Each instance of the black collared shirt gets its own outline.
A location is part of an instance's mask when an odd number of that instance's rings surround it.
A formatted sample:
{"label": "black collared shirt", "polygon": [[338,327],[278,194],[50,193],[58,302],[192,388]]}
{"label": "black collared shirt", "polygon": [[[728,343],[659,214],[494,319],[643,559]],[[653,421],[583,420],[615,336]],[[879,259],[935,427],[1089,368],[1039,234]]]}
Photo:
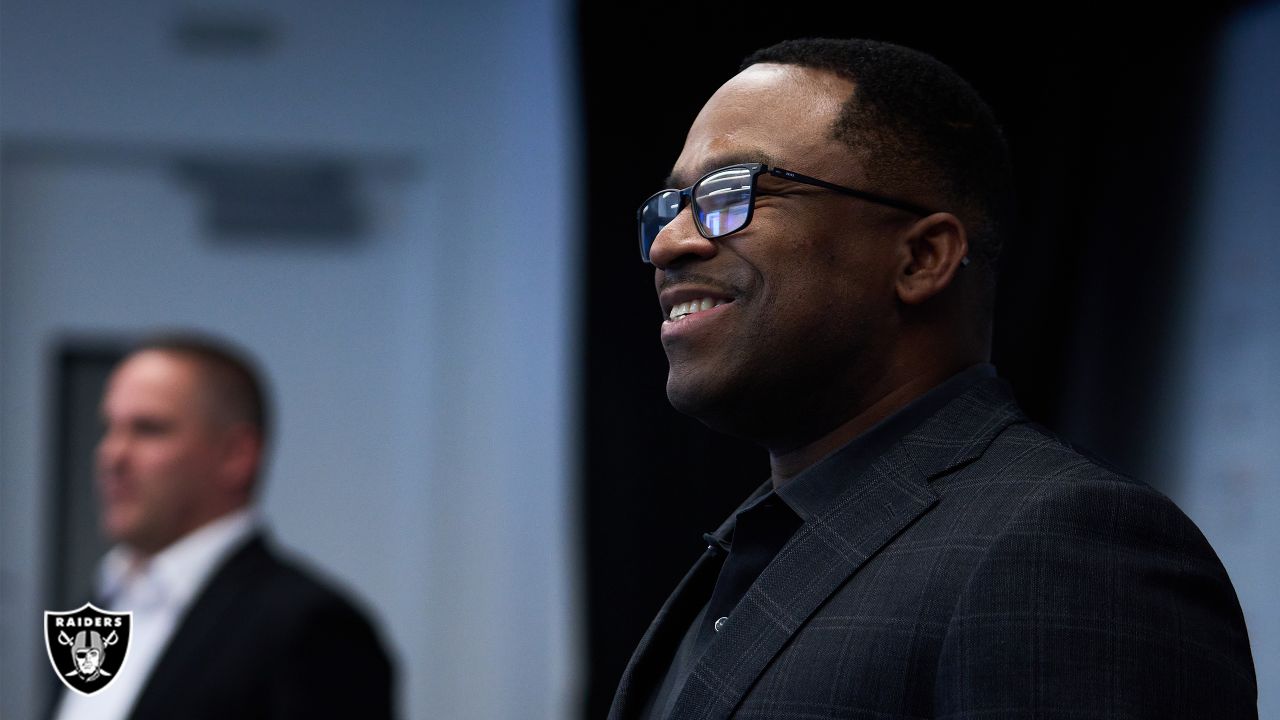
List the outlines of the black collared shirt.
{"label": "black collared shirt", "polygon": [[995,377],[994,366],[980,363],[959,373],[908,404],[838,450],[775,489],[767,482],[715,532],[704,535],[709,550],[717,551],[724,561],[710,597],[685,633],[661,682],[652,692],[641,717],[657,720],[668,717],[692,669],[724,624],[732,622],[732,612],[746,592],[799,527],[829,507],[846,488],[849,477],[858,475],[874,460],[956,397],[983,379]]}

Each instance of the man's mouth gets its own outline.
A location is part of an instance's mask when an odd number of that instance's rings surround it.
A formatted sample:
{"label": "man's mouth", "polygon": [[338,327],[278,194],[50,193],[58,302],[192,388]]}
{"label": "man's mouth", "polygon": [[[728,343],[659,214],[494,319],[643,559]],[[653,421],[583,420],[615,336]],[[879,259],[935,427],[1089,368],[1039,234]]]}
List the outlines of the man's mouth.
{"label": "man's mouth", "polygon": [[675,304],[671,309],[668,317],[668,321],[676,321],[690,315],[709,310],[716,307],[730,303],[733,301],[719,298],[705,297],[703,298],[698,298]]}

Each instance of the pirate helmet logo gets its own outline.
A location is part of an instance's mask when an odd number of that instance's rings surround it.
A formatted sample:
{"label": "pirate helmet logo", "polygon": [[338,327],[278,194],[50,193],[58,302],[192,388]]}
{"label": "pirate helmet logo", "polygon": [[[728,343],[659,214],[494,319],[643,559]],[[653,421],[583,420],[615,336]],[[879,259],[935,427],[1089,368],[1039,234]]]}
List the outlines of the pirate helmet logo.
{"label": "pirate helmet logo", "polygon": [[131,630],[132,612],[116,613],[102,610],[88,603],[76,610],[64,612],[45,611],[45,639],[50,661],[61,680],[72,690],[88,695],[104,688],[111,682],[123,666],[126,658]]}

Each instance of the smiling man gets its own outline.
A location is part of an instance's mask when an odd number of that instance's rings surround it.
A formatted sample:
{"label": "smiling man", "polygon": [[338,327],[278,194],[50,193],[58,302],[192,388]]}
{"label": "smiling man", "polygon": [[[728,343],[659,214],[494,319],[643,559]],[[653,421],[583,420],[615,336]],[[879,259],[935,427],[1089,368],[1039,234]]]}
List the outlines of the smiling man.
{"label": "smiling man", "polygon": [[86,719],[388,717],[392,715],[391,670],[387,656],[367,619],[336,591],[275,552],[253,507],[263,463],[267,433],[266,403],[261,383],[248,361],[222,344],[193,335],[150,341],[131,354],[113,371],[101,407],[104,429],[96,459],[102,530],[116,545],[103,561],[96,602],[112,610],[134,612],[128,661],[109,686],[91,695],[66,692],[56,712],[59,720]]}
{"label": "smiling man", "polygon": [[1242,615],[1226,572],[1198,530],[1167,498],[1096,463],[1027,421],[988,361],[996,259],[1005,228],[1011,182],[1005,144],[987,106],[955,72],[922,53],[873,41],[789,41],[759,52],[707,102],[691,128],[667,186],[644,202],[638,214],[642,258],[652,264],[662,313],[661,341],[669,359],[668,396],[674,407],[723,432],[749,438],[769,450],[773,473],[709,539],[706,551],[663,607],[633,656],[614,699],[612,718],[799,718],[1256,717],[1256,682]]}

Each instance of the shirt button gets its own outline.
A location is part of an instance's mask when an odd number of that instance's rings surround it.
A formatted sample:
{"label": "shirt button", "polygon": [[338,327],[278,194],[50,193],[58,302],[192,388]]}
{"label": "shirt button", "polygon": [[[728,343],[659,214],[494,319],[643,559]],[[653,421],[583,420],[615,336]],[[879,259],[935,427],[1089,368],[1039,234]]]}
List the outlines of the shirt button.
{"label": "shirt button", "polygon": [[714,625],[714,629],[716,632],[720,632],[729,619],[726,617],[720,617],[715,621]]}

